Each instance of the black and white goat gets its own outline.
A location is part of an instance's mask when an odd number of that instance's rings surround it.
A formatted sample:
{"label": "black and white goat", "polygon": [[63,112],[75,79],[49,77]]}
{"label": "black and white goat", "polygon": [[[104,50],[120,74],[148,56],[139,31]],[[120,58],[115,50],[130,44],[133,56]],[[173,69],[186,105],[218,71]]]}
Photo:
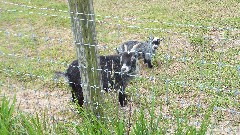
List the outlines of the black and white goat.
{"label": "black and white goat", "polygon": [[[126,100],[125,89],[131,78],[136,74],[137,66],[138,59],[136,53],[129,53],[125,52],[120,55],[118,55],[100,56],[101,76],[102,77],[103,89],[108,92],[110,89],[114,89],[119,91],[119,101],[121,106],[125,106],[127,104]],[[57,72],[56,73],[57,76],[63,76],[68,79],[69,84],[72,88],[72,96],[74,101],[76,101],[77,100],[79,105],[82,106],[83,104],[84,99],[81,84],[81,80],[80,76],[78,60],[74,60],[69,66],[66,72],[67,73]]]}
{"label": "black and white goat", "polygon": [[116,48],[117,53],[120,54],[124,52],[137,52],[139,56],[138,58],[140,59],[144,59],[144,63],[147,63],[149,68],[151,68],[153,67],[152,62],[152,56],[155,55],[156,51],[158,48],[160,44],[160,43],[163,39],[162,37],[161,39],[156,37],[154,38],[150,38],[150,41],[145,42],[135,41],[130,41],[124,42],[124,43],[119,46],[121,47]]}

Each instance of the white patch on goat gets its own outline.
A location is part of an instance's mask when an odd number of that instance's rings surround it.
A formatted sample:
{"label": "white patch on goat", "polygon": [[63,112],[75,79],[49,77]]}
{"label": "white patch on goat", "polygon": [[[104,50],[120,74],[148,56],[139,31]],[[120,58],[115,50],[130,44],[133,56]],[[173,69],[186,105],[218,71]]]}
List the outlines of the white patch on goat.
{"label": "white patch on goat", "polygon": [[[122,66],[121,71],[125,72],[125,73],[130,71],[130,68],[124,63]],[[126,70],[123,70],[124,69]]]}
{"label": "white patch on goat", "polygon": [[134,45],[130,51],[131,52],[136,52],[136,50],[139,46],[141,43],[137,43],[139,44]]}
{"label": "white patch on goat", "polygon": [[123,52],[122,47],[118,48],[116,48],[117,53],[120,54]]}
{"label": "white patch on goat", "polygon": [[138,59],[136,59],[136,69],[134,73],[135,74],[139,74],[140,69],[140,65],[139,64]]}
{"label": "white patch on goat", "polygon": [[161,39],[157,37],[154,37],[152,41],[156,41]]}
{"label": "white patch on goat", "polygon": [[[156,50],[158,47],[158,45],[156,44],[152,44],[152,50]],[[156,42],[161,39],[157,37],[154,37],[152,41],[152,42],[156,41]]]}
{"label": "white patch on goat", "polygon": [[152,46],[152,50],[156,50],[158,47],[158,45],[153,44]]}
{"label": "white patch on goat", "polygon": [[127,52],[128,50],[128,48],[126,44],[124,44],[124,51],[122,52]]}

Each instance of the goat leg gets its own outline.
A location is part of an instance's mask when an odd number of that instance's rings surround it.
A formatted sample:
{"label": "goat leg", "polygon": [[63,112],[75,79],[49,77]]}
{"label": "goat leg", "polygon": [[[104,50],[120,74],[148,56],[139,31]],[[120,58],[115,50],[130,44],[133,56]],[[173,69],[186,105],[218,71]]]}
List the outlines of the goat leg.
{"label": "goat leg", "polygon": [[75,91],[72,91],[72,96],[73,100],[72,98],[73,102],[75,102],[76,104],[76,101],[78,105],[81,107],[83,106],[84,100],[82,89],[80,85],[78,85],[80,86],[76,85],[71,86],[75,88],[72,89]]}
{"label": "goat leg", "polygon": [[153,66],[151,60],[145,60],[148,65],[148,68],[152,68]]}
{"label": "goat leg", "polygon": [[125,86],[123,82],[121,89],[120,87],[119,96],[119,101],[121,106],[123,107],[127,105],[127,100],[126,99],[127,97],[125,93]]}

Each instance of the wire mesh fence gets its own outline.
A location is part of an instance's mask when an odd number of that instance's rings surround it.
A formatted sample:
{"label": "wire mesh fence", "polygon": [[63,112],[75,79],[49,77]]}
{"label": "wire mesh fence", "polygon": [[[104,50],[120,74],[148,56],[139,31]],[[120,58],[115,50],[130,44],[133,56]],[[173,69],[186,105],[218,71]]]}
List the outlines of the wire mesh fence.
{"label": "wire mesh fence", "polygon": [[[218,133],[229,134],[236,134],[240,132],[240,104],[239,100],[240,72],[240,33],[239,26],[215,26],[168,22],[151,19],[140,19],[136,16],[130,17],[110,15],[100,15],[96,14],[96,25],[98,44],[95,46],[99,49],[100,55],[104,56],[116,54],[116,48],[126,41],[135,40],[146,42],[150,36],[155,36],[163,38],[157,51],[152,60],[154,67],[149,70],[142,60],[139,61],[140,71],[129,83],[127,87],[128,103],[127,107],[120,107],[116,94],[111,92],[106,95],[104,103],[106,103],[104,111],[109,115],[106,116],[109,121],[114,119],[116,113],[120,113],[119,117],[123,117],[125,121],[129,124],[129,131],[134,121],[136,116],[141,114],[141,109],[146,115],[146,119],[152,115],[150,109],[152,106],[154,117],[161,117],[161,126],[166,129],[166,133],[173,133],[177,130],[176,120],[199,129],[203,123],[204,117],[212,106],[212,112],[207,133],[212,134]],[[52,121],[58,121],[79,123],[80,119],[78,115],[77,110],[71,100],[71,89],[66,81],[63,79],[56,81],[54,78],[55,71],[65,71],[73,60],[77,59],[71,28],[69,11],[67,6],[58,8],[57,6],[52,8],[17,2],[4,1],[0,1],[0,19],[1,23],[0,30],[0,80],[1,96],[7,95],[12,98],[16,92],[16,95],[18,107],[22,112],[33,114],[38,113],[41,115],[47,114]]]}

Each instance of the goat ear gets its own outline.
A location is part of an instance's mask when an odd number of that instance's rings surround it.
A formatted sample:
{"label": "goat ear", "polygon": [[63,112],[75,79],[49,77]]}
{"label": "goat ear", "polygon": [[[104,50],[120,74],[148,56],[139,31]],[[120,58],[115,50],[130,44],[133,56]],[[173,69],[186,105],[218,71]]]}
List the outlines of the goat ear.
{"label": "goat ear", "polygon": [[115,48],[116,51],[119,55],[119,51],[118,48]]}

